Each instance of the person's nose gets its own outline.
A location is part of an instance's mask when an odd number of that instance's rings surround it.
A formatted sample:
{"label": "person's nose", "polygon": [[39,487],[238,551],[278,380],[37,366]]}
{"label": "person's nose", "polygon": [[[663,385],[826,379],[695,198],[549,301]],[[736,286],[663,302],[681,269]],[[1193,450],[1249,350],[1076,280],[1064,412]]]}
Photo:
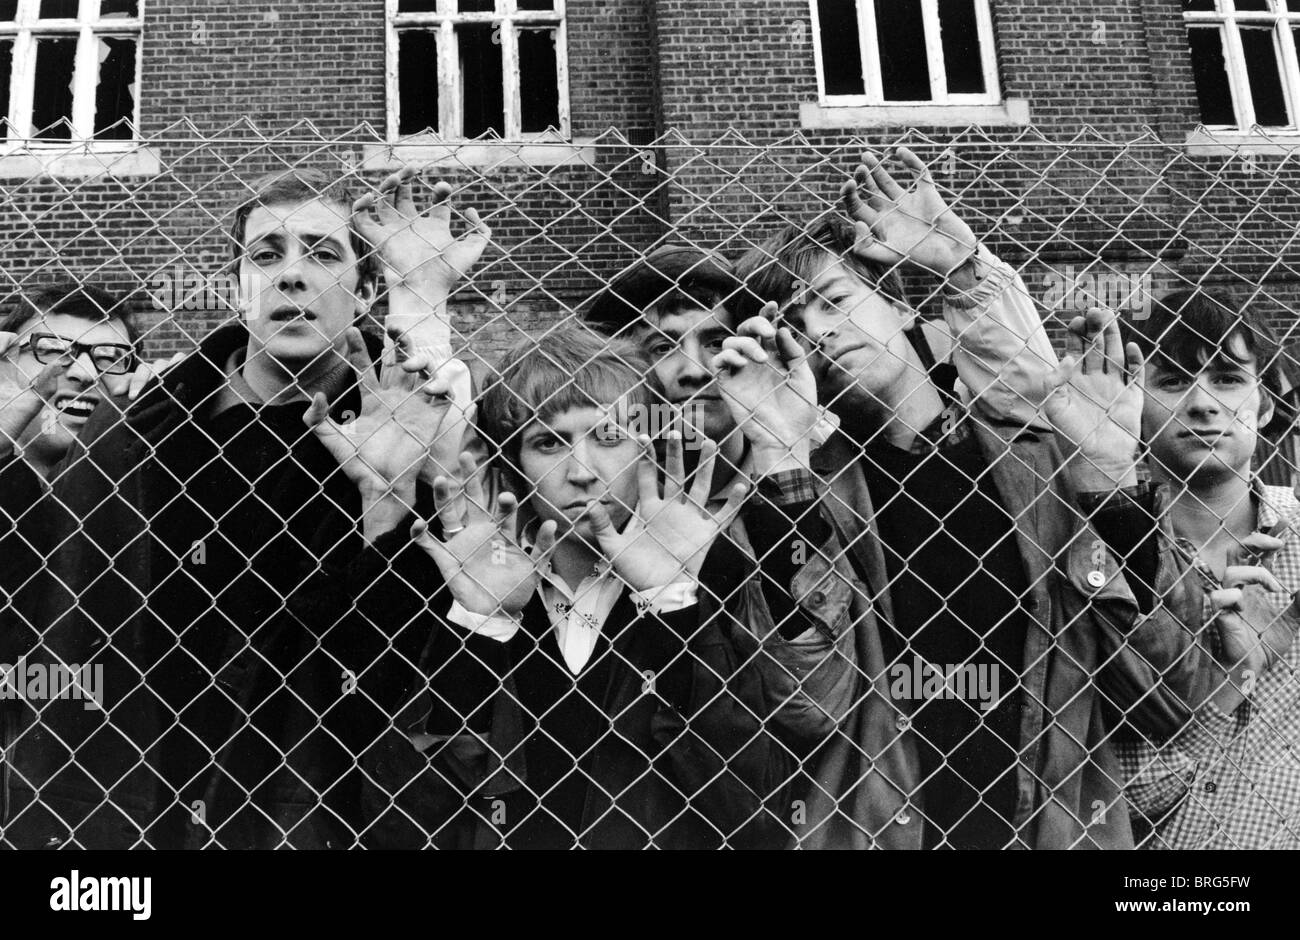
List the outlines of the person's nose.
{"label": "person's nose", "polygon": [[1206,379],[1197,379],[1188,389],[1184,402],[1184,409],[1191,416],[1200,417],[1217,414],[1221,406],[1214,392],[1209,388]]}
{"label": "person's nose", "polygon": [[586,489],[596,482],[597,476],[592,466],[591,449],[585,441],[579,441],[570,452],[566,465],[566,481],[572,486],[578,489]]}
{"label": "person's nose", "polygon": [[303,252],[296,250],[291,250],[287,256],[277,278],[276,285],[278,290],[284,294],[306,291],[307,287],[304,267],[305,263]]}
{"label": "person's nose", "polygon": [[64,373],[67,378],[85,387],[94,384],[99,378],[99,372],[88,351],[83,351],[75,357]]}
{"label": "person's nose", "polygon": [[703,353],[699,346],[695,345],[684,350],[682,354],[676,357],[675,365],[675,382],[684,389],[694,391],[701,389],[711,382],[713,377]]}

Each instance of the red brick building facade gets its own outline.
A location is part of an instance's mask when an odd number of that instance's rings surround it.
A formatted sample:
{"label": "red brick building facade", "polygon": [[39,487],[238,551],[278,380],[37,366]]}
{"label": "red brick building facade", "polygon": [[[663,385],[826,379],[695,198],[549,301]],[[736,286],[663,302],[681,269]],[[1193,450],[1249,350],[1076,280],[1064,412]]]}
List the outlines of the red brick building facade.
{"label": "red brick building facade", "polygon": [[[176,350],[232,314],[224,303],[151,304],[159,285],[216,279],[230,252],[223,233],[230,205],[259,172],[306,164],[376,179],[404,161],[442,157],[436,173],[465,188],[458,201],[479,206],[493,226],[495,247],[460,300],[459,328],[475,355],[501,349],[515,334],[563,316],[642,250],[670,234],[738,251],[763,235],[779,217],[804,218],[823,206],[863,144],[883,146],[907,136],[955,192],[989,244],[1023,266],[1029,283],[1046,301],[1065,300],[1085,269],[1157,288],[1180,274],[1255,292],[1281,324],[1294,321],[1297,197],[1292,141],[1294,60],[1289,21],[1220,16],[1229,0],[1086,0],[1066,8],[1039,0],[479,0],[236,2],[83,0],[78,23],[36,0],[0,1],[0,46],[11,41],[10,140],[0,162],[0,304],[13,302],[19,291],[67,275],[136,291],[152,351]],[[26,140],[21,55],[57,27],[72,35],[136,29],[139,73],[130,90],[138,144],[114,140],[69,149],[68,140]],[[1256,143],[1242,127],[1220,127],[1218,148],[1194,134],[1217,92],[1189,48],[1190,28],[1222,31],[1225,57],[1239,59],[1260,115],[1270,115],[1267,76],[1257,70],[1260,30],[1274,30],[1285,122]],[[459,131],[537,119],[563,122],[557,138],[525,148],[436,149]],[[916,63],[928,55],[930,99],[898,100],[896,90],[926,86]],[[421,114],[444,140],[400,143]],[[54,108],[37,88],[31,108]],[[481,77],[504,74],[504,93]],[[403,47],[400,31],[422,34]]]}

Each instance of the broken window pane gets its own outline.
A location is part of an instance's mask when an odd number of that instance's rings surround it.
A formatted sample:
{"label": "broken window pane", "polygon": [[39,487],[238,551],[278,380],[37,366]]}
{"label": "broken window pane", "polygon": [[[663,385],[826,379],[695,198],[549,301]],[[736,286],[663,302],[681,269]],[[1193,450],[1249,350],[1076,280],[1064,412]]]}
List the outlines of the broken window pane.
{"label": "broken window pane", "polygon": [[96,91],[95,138],[100,139],[118,139],[129,140],[134,137],[134,129],[131,124],[135,117],[136,45],[135,38],[105,37],[99,40],[99,78]]}
{"label": "broken window pane", "polygon": [[819,40],[822,53],[823,72],[826,95],[861,95],[865,93],[856,4],[856,0],[818,0]]}
{"label": "broken window pane", "polygon": [[138,16],[138,0],[101,0],[100,18],[106,19],[134,18]]}
{"label": "broken window pane", "polygon": [[70,139],[73,104],[72,86],[77,42],[76,38],[41,38],[36,41],[36,58],[32,121],[34,136],[43,139]]}
{"label": "broken window pane", "polygon": [[398,13],[409,12],[436,12],[437,8],[437,0],[399,0],[398,7]]}
{"label": "broken window pane", "polygon": [[8,114],[14,41],[10,39],[0,39],[0,140],[5,139],[8,133]]}
{"label": "broken window pane", "polygon": [[921,6],[920,0],[874,0],[883,95],[886,100],[907,101],[931,100],[930,79]]}
{"label": "broken window pane", "polygon": [[0,0],[0,21],[13,21],[16,19],[17,5],[17,0]]}
{"label": "broken window pane", "polygon": [[1272,27],[1256,28],[1243,26],[1239,29],[1252,101],[1254,105],[1256,123],[1262,126],[1278,127],[1290,125],[1281,79],[1274,33]]}
{"label": "broken window pane", "polygon": [[526,133],[545,131],[549,127],[559,128],[558,112],[557,29],[552,27],[541,29],[521,29],[518,35],[518,44],[520,75],[521,130]]}
{"label": "broken window pane", "polygon": [[983,94],[986,90],[982,61],[980,53],[979,36],[974,0],[939,0],[938,9],[947,86],[949,94]]}
{"label": "broken window pane", "polygon": [[78,15],[79,0],[41,0],[39,14],[39,19],[76,19]]}
{"label": "broken window pane", "polygon": [[460,25],[456,29],[460,67],[460,88],[462,107],[462,135],[466,138],[475,138],[491,130],[504,137],[504,100],[501,45],[499,39],[493,41],[493,32],[500,27],[487,24]]}
{"label": "broken window pane", "polygon": [[438,131],[439,109],[438,98],[436,33],[423,30],[404,30],[399,33],[398,70],[399,134],[404,135],[423,133],[427,131]]}
{"label": "broken window pane", "polygon": [[1202,123],[1209,125],[1234,125],[1236,120],[1224,55],[1221,30],[1218,26],[1205,28],[1189,28],[1188,40]]}

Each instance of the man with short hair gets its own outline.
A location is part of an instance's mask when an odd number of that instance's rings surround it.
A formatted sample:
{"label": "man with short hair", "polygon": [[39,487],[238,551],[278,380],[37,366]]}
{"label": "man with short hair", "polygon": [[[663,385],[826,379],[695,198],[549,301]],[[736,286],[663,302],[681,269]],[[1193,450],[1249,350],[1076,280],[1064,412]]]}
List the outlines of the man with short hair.
{"label": "man with short hair", "polygon": [[[1173,734],[1205,695],[1198,667],[1204,654],[1192,644],[1200,595],[1187,583],[1167,541],[1151,534],[1161,504],[1136,478],[1141,359],[1119,343],[1117,327],[1099,310],[1070,324],[1071,356],[1041,381],[1043,356],[1030,336],[994,335],[991,349],[1032,354],[993,356],[1002,367],[962,375],[974,402],[965,407],[928,364],[895,269],[901,265],[942,277],[950,303],[973,305],[1014,286],[1014,273],[993,258],[940,196],[920,158],[900,148],[897,164],[914,178],[908,190],[871,154],[843,189],[849,219],[806,228],[787,227],[740,260],[737,269],[753,296],[732,347],[714,362],[722,369],[762,359],[772,326],[759,306],[770,301],[811,353],[819,398],[841,417],[841,431],[811,456],[811,467],[832,494],[825,501],[860,585],[853,602],[858,705],[811,762],[807,822],[795,840],[805,846],[976,848],[1132,846],[1127,814],[1118,810],[1118,764],[1110,745],[1109,707],[1157,733]],[[996,679],[987,697],[927,680],[970,670]]]}
{"label": "man with short hair", "polygon": [[1281,387],[1279,349],[1263,323],[1235,298],[1203,289],[1176,291],[1155,303],[1149,318],[1127,324],[1127,333],[1148,359],[1142,426],[1153,478],[1168,486],[1172,495],[1168,511],[1179,544],[1207,582],[1214,619],[1215,658],[1204,662],[1214,693],[1177,737],[1169,741],[1133,734],[1121,741],[1120,752],[1134,821],[1152,830],[1142,847],[1178,849],[1300,848],[1300,768],[1291,756],[1300,738],[1300,647],[1294,641],[1300,617],[1294,598],[1300,587],[1300,503],[1289,487],[1264,485],[1251,470],[1260,430],[1270,423]]}
{"label": "man with short hair", "polygon": [[[381,263],[387,283],[391,338],[407,351],[393,369],[419,371],[441,366],[415,351],[411,333],[424,321],[444,319],[448,293],[485,247],[489,233],[470,209],[471,233],[451,239],[448,185],[438,184],[428,217],[414,210],[410,169],[390,177],[380,186],[377,223],[367,216],[375,197],[355,200],[346,186],[313,169],[261,178],[235,212],[231,238],[243,319],[220,326],[118,419],[93,419],[77,449],[85,452],[56,482],[53,497],[83,522],[50,563],[59,588],[41,605],[42,656],[51,661],[104,664],[108,714],[78,711],[62,702],[34,703],[39,718],[17,743],[5,840],[22,845],[275,847],[351,845],[352,757],[338,744],[330,708],[340,697],[344,677],[305,627],[284,614],[286,599],[318,565],[307,547],[323,517],[351,514],[358,496],[301,418],[316,394],[341,421],[361,412],[358,377],[373,368],[368,341],[358,328],[378,294]],[[421,425],[438,428],[446,409],[420,393]]]}

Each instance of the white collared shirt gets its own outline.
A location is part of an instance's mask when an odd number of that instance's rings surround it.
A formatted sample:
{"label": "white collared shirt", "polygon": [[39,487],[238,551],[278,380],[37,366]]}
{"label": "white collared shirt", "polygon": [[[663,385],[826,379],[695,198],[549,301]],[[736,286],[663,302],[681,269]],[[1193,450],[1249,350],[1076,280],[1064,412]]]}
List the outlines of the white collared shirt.
{"label": "white collared shirt", "polygon": [[[593,571],[572,591],[562,578],[555,576],[549,563],[542,569],[538,592],[545,607],[562,656],[569,670],[575,675],[579,674],[593,655],[604,624],[626,585],[607,560],[601,560]],[[680,581],[668,585],[630,594],[639,616],[677,611],[694,605],[697,601],[697,583],[690,581]],[[510,640],[522,626],[520,621],[500,614],[490,615],[475,614],[454,600],[446,619],[470,632],[502,642]],[[520,543],[527,551],[532,541],[525,536]]]}

